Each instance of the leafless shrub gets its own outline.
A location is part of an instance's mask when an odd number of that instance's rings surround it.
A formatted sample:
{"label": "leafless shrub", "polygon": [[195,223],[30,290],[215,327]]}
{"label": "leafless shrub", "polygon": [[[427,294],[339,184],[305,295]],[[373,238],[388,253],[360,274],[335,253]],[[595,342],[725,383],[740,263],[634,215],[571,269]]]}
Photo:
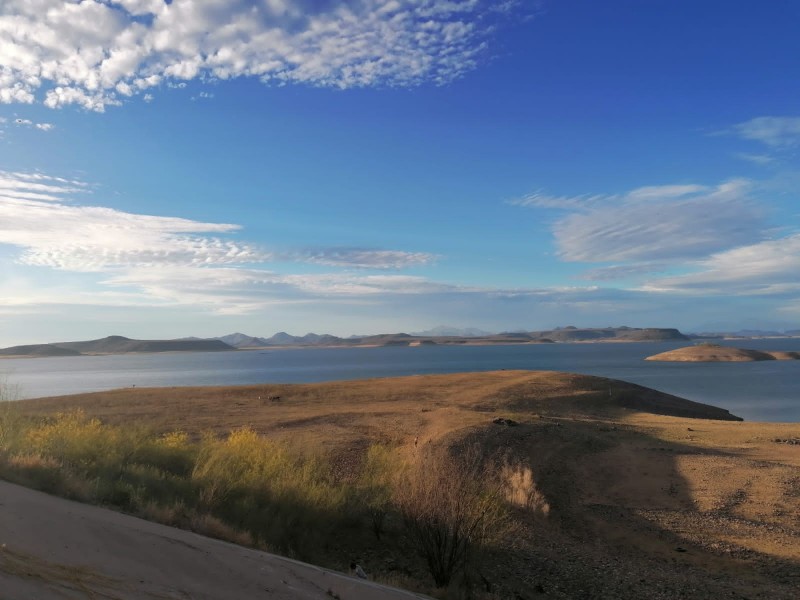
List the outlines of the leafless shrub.
{"label": "leafless shrub", "polygon": [[463,573],[473,556],[483,548],[503,535],[507,530],[509,523],[503,483],[491,461],[485,461],[478,445],[466,449],[457,456],[452,456],[445,450],[426,449],[400,478],[394,494],[394,502],[402,517],[406,533],[411,543],[425,560],[437,587],[447,587],[457,573]]}

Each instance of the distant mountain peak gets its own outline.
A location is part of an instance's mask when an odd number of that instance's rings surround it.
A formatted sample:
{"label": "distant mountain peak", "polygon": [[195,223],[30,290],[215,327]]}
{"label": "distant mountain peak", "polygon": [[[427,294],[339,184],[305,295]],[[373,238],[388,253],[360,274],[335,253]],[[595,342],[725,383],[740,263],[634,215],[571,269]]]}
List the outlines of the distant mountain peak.
{"label": "distant mountain peak", "polygon": [[490,335],[492,334],[474,327],[460,328],[446,325],[442,325],[424,331],[414,332],[410,335],[422,337],[480,337]]}

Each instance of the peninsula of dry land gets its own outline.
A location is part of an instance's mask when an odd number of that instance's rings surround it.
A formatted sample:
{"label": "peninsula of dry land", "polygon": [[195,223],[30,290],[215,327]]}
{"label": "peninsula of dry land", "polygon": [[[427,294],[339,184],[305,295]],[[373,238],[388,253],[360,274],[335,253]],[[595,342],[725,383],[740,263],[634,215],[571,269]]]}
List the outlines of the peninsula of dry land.
{"label": "peninsula of dry land", "polygon": [[[364,481],[365,471],[375,467],[375,448],[391,449],[388,458],[412,466],[435,454],[445,461],[433,473],[458,474],[471,448],[479,448],[486,482],[505,479],[502,519],[491,521],[503,535],[485,535],[486,547],[472,557],[466,579],[455,579],[449,597],[459,597],[468,584],[473,598],[708,598],[796,599],[800,594],[800,424],[744,423],[724,410],[684,400],[628,383],[601,378],[552,372],[501,371],[475,374],[437,375],[316,384],[121,390],[18,402],[18,417],[33,428],[28,444],[51,440],[60,423],[55,413],[80,409],[93,424],[92,436],[108,427],[118,437],[137,428],[150,428],[168,447],[185,448],[176,430],[205,446],[192,467],[200,485],[209,470],[209,451],[222,449],[217,468],[232,470],[236,447],[258,436],[293,456],[324,457],[332,475],[327,489]],[[429,564],[414,549],[405,496],[369,496],[384,499],[380,540],[364,520],[347,521],[332,513],[315,522],[331,535],[312,547],[315,563],[343,571],[354,557],[374,579],[437,595]],[[208,523],[218,523],[217,535],[232,531],[225,512],[238,497],[232,492],[206,520],[184,518],[156,505],[136,504],[137,486],[124,500],[126,509],[211,534]],[[30,455],[14,454],[5,448],[2,475],[35,484],[36,460]],[[115,475],[148,481],[144,453]],[[42,548],[37,560],[74,565],[82,561]],[[131,546],[135,561],[159,561],[140,545]],[[97,556],[90,567],[102,576],[113,556]],[[198,510],[224,491],[206,486]],[[470,498],[449,498],[449,510],[460,510]],[[204,571],[203,561],[180,567]],[[232,571],[215,574],[221,578],[238,576]],[[419,482],[407,480],[407,487],[419,489]],[[40,458],[45,467],[56,458]],[[21,575],[5,572],[6,579]]]}

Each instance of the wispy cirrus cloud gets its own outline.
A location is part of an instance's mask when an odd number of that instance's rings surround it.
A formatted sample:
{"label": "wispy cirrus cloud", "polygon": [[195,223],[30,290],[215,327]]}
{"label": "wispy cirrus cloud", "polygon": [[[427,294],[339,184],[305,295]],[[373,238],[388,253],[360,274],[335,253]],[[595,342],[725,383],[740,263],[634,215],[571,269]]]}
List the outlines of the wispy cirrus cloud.
{"label": "wispy cirrus cloud", "polygon": [[659,278],[650,281],[642,288],[649,291],[670,292],[683,292],[703,294],[772,295],[790,294],[795,298],[800,295],[800,233],[795,233],[784,237],[741,246],[717,253],[695,264],[694,272],[684,275]]}
{"label": "wispy cirrus cloud", "polygon": [[288,258],[292,258],[299,261],[327,266],[372,269],[400,269],[431,264],[437,257],[429,253],[361,248],[334,248],[307,249],[288,254]]}
{"label": "wispy cirrus cloud", "polygon": [[736,153],[735,156],[740,159],[750,162],[757,165],[762,166],[768,165],[775,162],[775,158],[771,156],[763,154],[740,153]]}
{"label": "wispy cirrus cloud", "polygon": [[96,206],[75,205],[64,201],[68,195],[85,189],[87,185],[76,182],[66,182],[40,175],[1,173],[0,178],[0,242],[22,248],[20,261],[26,264],[82,272],[95,272],[117,267],[163,263],[200,264],[242,263],[260,258],[259,252],[249,246],[213,237],[204,237],[191,234],[226,233],[239,229],[237,225],[204,223],[179,218],[139,215]]}
{"label": "wispy cirrus cloud", "polygon": [[775,148],[794,146],[800,143],[800,117],[788,117],[762,116],[734,125],[733,130],[737,135],[745,139],[760,142]]}
{"label": "wispy cirrus cloud", "polygon": [[573,262],[659,262],[700,258],[724,249],[761,240],[762,210],[748,197],[752,185],[745,179],[726,181],[713,187],[691,184],[640,187],[624,194],[580,196],[571,199],[537,195],[529,202],[516,204],[538,207],[559,208],[570,213],[554,222],[553,233],[560,258]]}
{"label": "wispy cirrus cloud", "polygon": [[569,196],[558,196],[548,194],[541,190],[529,194],[509,201],[508,203],[516,206],[542,208],[548,208],[566,210],[577,209],[579,210],[588,208],[600,202],[606,201],[614,196],[604,195],[606,194]]}
{"label": "wispy cirrus cloud", "polygon": [[377,293],[416,293],[433,285],[411,276],[338,273],[297,275],[276,273],[270,270],[270,263],[286,262],[316,264],[347,270],[399,270],[431,263],[436,257],[427,253],[365,248],[325,248],[272,251],[229,237],[242,229],[236,224],[201,222],[178,217],[143,215],[77,202],[77,198],[92,191],[91,186],[77,180],[53,177],[39,173],[0,172],[0,244],[18,249],[15,259],[19,264],[64,272],[97,274],[100,289],[129,288],[128,294],[140,294],[140,301],[160,303],[198,304],[229,312],[245,310],[290,298],[297,301],[313,295],[369,295]]}
{"label": "wispy cirrus cloud", "polygon": [[668,265],[664,263],[656,262],[646,262],[644,263],[639,263],[619,265],[615,265],[593,269],[585,272],[581,275],[582,279],[590,281],[613,281],[651,274],[665,269]]}
{"label": "wispy cirrus cloud", "polygon": [[213,2],[149,0],[7,0],[0,7],[0,103],[32,103],[43,96],[44,104],[54,108],[74,103],[96,112],[165,83],[254,76],[268,83],[296,83],[343,88],[366,86],[412,86],[427,82],[438,84],[448,82],[475,68],[485,53],[488,40],[498,18],[507,18],[518,2],[505,2],[501,11],[489,0],[375,0],[318,2],[309,0],[283,0],[255,3],[242,0],[220,0]]}

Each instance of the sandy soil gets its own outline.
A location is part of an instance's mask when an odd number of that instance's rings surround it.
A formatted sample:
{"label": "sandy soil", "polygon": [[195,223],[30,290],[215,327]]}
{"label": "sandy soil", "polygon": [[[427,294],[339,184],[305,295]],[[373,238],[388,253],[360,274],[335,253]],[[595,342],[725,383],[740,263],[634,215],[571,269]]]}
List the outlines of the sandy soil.
{"label": "sandy soil", "polygon": [[0,481],[0,598],[7,600],[117,599],[121,600],[168,599],[247,599],[263,598],[293,600],[340,598],[350,600],[406,600],[423,597],[281,557],[248,549],[181,530],[156,524],[101,508],[76,503]]}

